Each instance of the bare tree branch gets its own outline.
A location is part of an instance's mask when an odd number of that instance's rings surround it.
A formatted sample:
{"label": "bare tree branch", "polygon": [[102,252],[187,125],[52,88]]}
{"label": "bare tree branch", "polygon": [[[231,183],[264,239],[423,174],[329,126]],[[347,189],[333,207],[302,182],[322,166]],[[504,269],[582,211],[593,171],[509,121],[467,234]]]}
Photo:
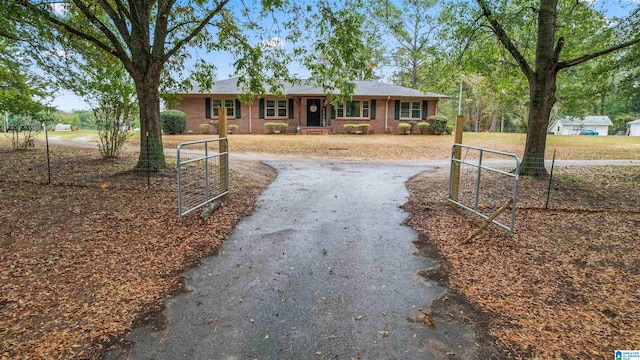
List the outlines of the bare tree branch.
{"label": "bare tree branch", "polygon": [[194,38],[209,22],[214,17],[221,12],[230,0],[224,0],[217,4],[216,8],[209,13],[201,22],[200,25],[193,29],[191,33],[179,41],[173,48],[166,52],[164,58],[168,59],[174,54],[180,50],[180,48],[186,44]]}
{"label": "bare tree branch", "polygon": [[492,29],[500,41],[514,58],[529,80],[534,76],[534,72],[524,57],[513,43],[502,26],[493,16],[493,14],[489,6],[485,0],[476,0],[482,10],[484,17],[488,20],[491,25]]}
{"label": "bare tree branch", "polygon": [[612,53],[614,52],[634,45],[640,43],[640,36],[638,38],[622,43],[604,50],[584,55],[580,57],[571,60],[560,62],[558,64],[558,69],[562,69],[572,67],[578,65],[595,58]]}
{"label": "bare tree branch", "polygon": [[[112,20],[118,31],[129,48],[131,47],[130,40],[131,42],[131,36],[128,29],[125,21],[116,11],[107,0],[99,0],[99,2],[111,20]],[[119,0],[114,2],[121,5],[117,7],[122,9],[122,5]]]}

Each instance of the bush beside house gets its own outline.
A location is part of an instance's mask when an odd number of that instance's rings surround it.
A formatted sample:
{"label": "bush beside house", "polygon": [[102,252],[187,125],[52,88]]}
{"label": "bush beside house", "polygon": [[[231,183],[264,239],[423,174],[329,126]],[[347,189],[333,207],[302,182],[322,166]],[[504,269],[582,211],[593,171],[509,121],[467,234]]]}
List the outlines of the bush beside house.
{"label": "bush beside house", "polygon": [[177,110],[168,110],[160,112],[160,119],[163,132],[170,135],[180,134],[184,132],[186,128],[186,123],[187,117],[185,113],[181,111]]}
{"label": "bush beside house", "polygon": [[413,124],[407,123],[399,123],[398,126],[398,130],[400,134],[409,134],[411,133],[412,125]]}
{"label": "bush beside house", "polygon": [[370,124],[346,124],[342,126],[344,127],[345,133],[350,134],[368,134],[370,129]]}
{"label": "bush beside house", "polygon": [[267,131],[268,134],[286,133],[286,129],[289,127],[288,123],[272,122],[268,123],[265,123],[264,126]]}

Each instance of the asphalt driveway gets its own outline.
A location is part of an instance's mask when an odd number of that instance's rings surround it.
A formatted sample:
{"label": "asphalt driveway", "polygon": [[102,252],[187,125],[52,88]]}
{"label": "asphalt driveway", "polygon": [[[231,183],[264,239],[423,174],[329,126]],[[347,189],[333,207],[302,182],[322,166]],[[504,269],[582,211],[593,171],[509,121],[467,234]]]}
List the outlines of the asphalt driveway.
{"label": "asphalt driveway", "polygon": [[430,259],[416,256],[413,244],[417,237],[413,230],[403,224],[406,214],[399,208],[409,196],[404,183],[410,177],[428,169],[424,166],[406,164],[341,162],[325,160],[268,162],[279,172],[277,178],[260,196],[254,213],[241,222],[216,256],[205,259],[201,266],[185,273],[188,292],[168,300],[166,309],[155,322],[133,331],[124,345],[108,353],[106,359],[414,359],[443,359],[472,357],[475,350],[471,327],[457,323],[437,323],[433,329],[421,322],[411,321],[420,310],[444,292],[443,288],[420,277],[417,271],[434,265]]}

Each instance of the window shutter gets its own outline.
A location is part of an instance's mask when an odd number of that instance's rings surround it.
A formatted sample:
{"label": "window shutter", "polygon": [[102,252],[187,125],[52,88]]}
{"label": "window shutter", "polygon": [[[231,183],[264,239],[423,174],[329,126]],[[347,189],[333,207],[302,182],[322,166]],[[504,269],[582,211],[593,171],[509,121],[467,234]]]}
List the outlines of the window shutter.
{"label": "window shutter", "polygon": [[332,105],[331,106],[331,119],[336,119],[336,107]]}
{"label": "window shutter", "polygon": [[237,99],[235,99],[235,117],[236,119],[241,118],[241,102]]}
{"label": "window shutter", "polygon": [[259,119],[264,119],[265,105],[264,98],[260,98],[259,101]]}
{"label": "window shutter", "polygon": [[295,99],[292,98],[288,99],[288,115],[289,119],[293,119],[294,117],[294,100]]}
{"label": "window shutter", "polygon": [[372,99],[370,102],[370,118],[372,119],[376,119],[376,99]]}
{"label": "window shutter", "polygon": [[427,118],[428,106],[428,102],[427,100],[423,100],[422,105],[422,120],[426,120]]}
{"label": "window shutter", "polygon": [[394,118],[396,120],[398,120],[400,117],[400,100],[395,100]]}
{"label": "window shutter", "polygon": [[211,118],[211,98],[205,98],[205,118]]}

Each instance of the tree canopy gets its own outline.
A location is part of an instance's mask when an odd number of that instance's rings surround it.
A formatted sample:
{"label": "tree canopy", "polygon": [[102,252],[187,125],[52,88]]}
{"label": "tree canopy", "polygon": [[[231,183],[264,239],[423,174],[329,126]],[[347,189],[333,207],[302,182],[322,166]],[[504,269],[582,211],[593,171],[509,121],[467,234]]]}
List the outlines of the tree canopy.
{"label": "tree canopy", "polygon": [[[307,57],[303,62],[323,79],[342,71],[342,77],[327,90],[348,96],[353,90],[353,80],[371,69],[364,50],[364,43],[357,32],[362,26],[362,15],[349,4],[336,4],[325,0],[309,5],[270,0],[255,2],[233,2],[229,0],[181,2],[170,0],[142,1],[101,1],[70,0],[53,4],[47,1],[33,0],[20,1],[0,0],[10,20],[16,23],[15,33],[33,48],[54,52],[62,50],[81,55],[88,44],[119,60],[134,82],[138,99],[142,134],[137,168],[145,168],[151,163],[151,172],[165,168],[158,109],[161,80],[166,75],[173,77],[183,69],[185,61],[191,57],[195,47],[209,52],[222,50],[234,55],[234,65],[246,94],[243,101],[265,93],[265,85],[273,87],[277,92],[279,82],[272,80],[289,77],[287,63],[294,57]],[[317,44],[331,50],[330,56],[318,57],[317,52],[298,47],[291,52],[271,41],[278,38],[274,33],[282,33],[287,40],[299,39],[302,32],[299,24],[307,24],[305,31],[323,35],[317,37]],[[211,65],[198,60],[198,73],[193,77],[205,90],[211,86],[214,76]]]}

